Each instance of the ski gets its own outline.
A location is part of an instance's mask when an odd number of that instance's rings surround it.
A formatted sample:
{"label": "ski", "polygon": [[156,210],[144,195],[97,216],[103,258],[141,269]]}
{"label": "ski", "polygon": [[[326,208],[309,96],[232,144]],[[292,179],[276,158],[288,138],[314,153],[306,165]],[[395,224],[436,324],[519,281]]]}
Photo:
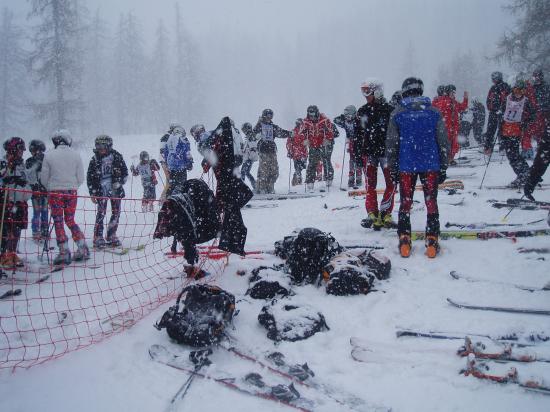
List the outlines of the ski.
{"label": "ski", "polygon": [[21,295],[22,291],[21,289],[13,289],[7,291],[1,295],[0,296],[0,300],[7,299],[7,298]]}
{"label": "ski", "polygon": [[[460,180],[448,180],[438,186],[439,190],[448,189],[464,189],[464,183]],[[365,196],[367,191],[364,188],[359,190],[354,190],[348,191],[348,196],[352,197],[355,196]],[[423,191],[423,186],[421,185],[415,186],[415,191]],[[381,188],[376,190],[377,194],[383,194],[385,190]]]}
{"label": "ski", "polygon": [[549,254],[550,252],[550,248],[529,248],[521,247],[517,249],[519,253],[530,253],[545,254]]}
{"label": "ski", "polygon": [[131,251],[141,251],[145,250],[146,245],[136,245],[138,246],[128,247],[119,246],[113,247],[109,246],[98,248],[94,248],[94,251],[99,251],[109,253],[120,256],[126,255],[127,254]]}
{"label": "ski", "polygon": [[464,224],[447,222],[445,225],[446,228],[455,227],[462,229],[485,229],[491,227],[495,227],[524,226],[539,223],[545,221],[545,219],[541,219],[525,223],[490,223],[480,222],[478,223]]}
{"label": "ski", "polygon": [[504,307],[494,306],[486,306],[476,305],[460,302],[447,298],[447,302],[453,306],[462,309],[493,311],[511,313],[527,314],[538,315],[543,315],[550,316],[550,309],[523,308]]}
{"label": "ski", "polygon": [[51,275],[47,274],[46,275],[42,275],[37,278],[33,279],[23,278],[15,276],[2,279],[0,281],[1,284],[5,284],[26,285],[30,285],[42,283],[49,279]]}
{"label": "ski", "polygon": [[[516,187],[512,187],[509,185],[491,185],[487,186],[483,186],[484,189],[497,190],[506,190],[506,189],[510,190],[514,190],[521,191],[523,187],[518,188]],[[539,184],[535,187],[539,190],[543,190],[548,189],[550,188],[550,184]]]}
{"label": "ski", "polygon": [[472,336],[489,339],[489,340],[501,343],[513,343],[519,347],[524,347],[533,346],[533,344],[550,341],[550,338],[544,332],[540,333],[531,333],[526,336],[518,336],[517,334],[513,333],[507,335],[495,336],[465,332],[453,332],[431,331],[421,331],[409,329],[398,329],[396,332],[396,338],[405,337],[426,338],[430,339],[453,340],[463,340],[465,336]]}
{"label": "ski", "polygon": [[[288,407],[294,409],[304,412],[309,412],[313,410],[296,404],[296,400],[303,399],[298,395],[294,394],[294,399],[285,400],[283,397],[279,398],[274,393],[275,387],[268,386],[263,388],[259,387],[260,384],[257,375],[252,378],[248,375],[248,385],[245,380],[240,380],[230,376],[223,376],[227,374],[218,374],[203,372],[197,372],[194,367],[188,366],[180,360],[178,356],[172,353],[165,347],[161,345],[152,345],[149,349],[149,354],[152,360],[159,363],[170,367],[196,376],[203,379],[211,380],[237,392],[275,402]],[[251,384],[252,379],[255,378],[255,382]],[[302,400],[309,403],[311,401]]]}
{"label": "ski", "polygon": [[70,263],[72,264],[64,265],[55,265],[48,268],[50,273],[53,273],[65,270],[65,269],[76,268],[92,269],[93,270],[100,268],[102,265],[91,264],[75,263]]}
{"label": "ski", "polygon": [[460,179],[469,178],[477,176],[477,173],[473,172],[469,173],[457,174],[447,177],[451,180],[455,180]]}
{"label": "ski", "polygon": [[485,344],[481,342],[473,343],[470,337],[466,336],[464,340],[465,342],[463,346],[458,349],[457,354],[462,357],[473,355],[478,359],[484,359],[505,362],[529,363],[536,362],[549,363],[550,359],[538,356],[536,353],[529,352],[515,353],[512,345],[505,345],[504,347],[500,344],[497,352],[488,352]]}
{"label": "ski", "polygon": [[550,291],[550,282],[541,288],[532,286],[528,286],[512,283],[505,282],[494,280],[488,280],[471,277],[460,273],[456,271],[451,271],[450,275],[453,279],[460,280],[464,280],[470,282],[479,282],[505,286],[512,287],[531,292],[540,291]]}
{"label": "ski", "polygon": [[325,195],[322,193],[308,193],[294,194],[257,194],[252,197],[251,201],[279,200],[303,199],[318,197],[322,197]]}
{"label": "ski", "polygon": [[546,206],[550,207],[550,202],[538,201],[533,201],[526,199],[509,198],[505,202],[511,205],[533,205]]}
{"label": "ski", "polygon": [[266,204],[260,205],[252,204],[248,204],[243,207],[246,209],[262,209],[271,208],[275,208],[279,206],[278,204]]}
{"label": "ski", "polygon": [[[506,238],[532,237],[537,236],[546,236],[550,235],[550,229],[538,229],[534,230],[503,231],[481,231],[475,230],[463,231],[442,231],[440,234],[440,239],[446,240],[447,239],[475,239],[484,240]],[[411,234],[411,240],[425,240],[425,232],[421,231],[413,231]]]}
{"label": "ski", "polygon": [[495,208],[501,209],[502,208],[512,209],[527,210],[550,210],[550,206],[539,205],[535,204],[525,204],[517,205],[501,202],[493,202],[491,206]]}

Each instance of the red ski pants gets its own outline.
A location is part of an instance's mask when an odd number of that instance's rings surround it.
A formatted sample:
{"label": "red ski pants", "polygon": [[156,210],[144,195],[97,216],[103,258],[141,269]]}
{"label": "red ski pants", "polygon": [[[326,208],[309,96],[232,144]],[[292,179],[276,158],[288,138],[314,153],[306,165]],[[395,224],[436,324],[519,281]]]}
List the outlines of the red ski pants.
{"label": "red ski pants", "polygon": [[50,191],[48,200],[51,210],[51,214],[53,221],[58,245],[65,243],[68,239],[64,229],[64,222],[72,233],[72,237],[75,242],[79,240],[84,239],[84,235],[76,223],[74,218],[78,199],[76,190],[70,190],[66,191]]}
{"label": "red ski pants", "polygon": [[435,171],[427,171],[429,172],[418,173],[400,172],[400,200],[401,202],[399,211],[398,234],[411,234],[410,212],[412,205],[416,182],[419,176],[422,185],[427,212],[426,234],[438,235],[440,231],[439,216],[437,200],[438,190],[438,183],[439,173]]}
{"label": "red ski pants", "polygon": [[365,164],[364,173],[366,177],[366,192],[367,190],[365,205],[367,213],[378,213],[378,205],[376,188],[377,186],[377,177],[378,165],[382,168],[386,187],[382,199],[380,206],[380,212],[385,213],[389,213],[393,212],[394,202],[395,186],[391,178],[390,172],[385,159],[381,158],[369,157],[370,158],[365,158],[364,163]]}

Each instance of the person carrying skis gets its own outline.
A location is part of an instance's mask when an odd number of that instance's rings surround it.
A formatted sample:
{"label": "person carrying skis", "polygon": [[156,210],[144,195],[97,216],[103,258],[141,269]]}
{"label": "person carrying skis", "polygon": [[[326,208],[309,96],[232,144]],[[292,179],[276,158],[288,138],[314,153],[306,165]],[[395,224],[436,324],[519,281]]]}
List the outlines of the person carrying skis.
{"label": "person carrying skis", "polygon": [[143,212],[153,211],[154,203],[156,199],[156,192],[155,188],[158,183],[155,173],[160,170],[160,166],[155,159],[150,159],[148,152],[142,151],[139,156],[140,158],[140,162],[137,166],[131,165],[130,170],[133,176],[141,175],[141,181],[143,189],[142,208]]}
{"label": "person carrying skis", "polygon": [[257,144],[258,146],[258,139],[255,133],[254,133],[252,125],[247,122],[242,125],[241,129],[244,134],[243,153],[243,163],[241,167],[241,179],[245,182],[247,176],[251,184],[253,191],[256,191],[256,182],[254,178],[250,172],[254,162],[258,161],[259,158],[258,153]]}
{"label": "person carrying skis", "polygon": [[163,150],[165,164],[168,172],[167,177],[167,184],[166,197],[178,190],[187,179],[187,172],[193,169],[193,160],[189,141],[186,136],[186,132],[182,126],[176,125],[172,130]]}
{"label": "person carrying skis", "polygon": [[471,109],[473,117],[472,122],[472,127],[474,138],[478,144],[483,144],[483,128],[485,123],[486,113],[484,105],[476,98],[474,96]]}
{"label": "person carrying skis", "polygon": [[486,106],[489,113],[487,127],[485,134],[484,151],[487,156],[491,154],[493,150],[495,142],[495,133],[497,133],[500,142],[500,137],[502,121],[502,116],[504,112],[506,104],[506,99],[511,90],[509,85],[503,81],[503,76],[501,72],[497,71],[491,74],[491,77],[493,84],[489,90],[486,102]]}
{"label": "person carrying skis", "polygon": [[0,161],[0,179],[2,187],[1,195],[0,199],[2,203],[1,217],[1,244],[0,265],[5,269],[11,269],[24,266],[23,262],[17,254],[17,246],[19,242],[22,230],[26,229],[28,225],[28,200],[31,196],[30,187],[27,182],[26,171],[23,162],[23,154],[26,149],[24,140],[19,137],[13,137],[4,142],[3,147],[5,151],[5,158]]}
{"label": "person carrying skis", "polygon": [[[94,247],[100,249],[106,247],[120,247],[121,243],[116,234],[119,222],[121,210],[121,202],[125,195],[123,186],[126,182],[128,175],[128,169],[122,155],[117,151],[113,149],[113,141],[111,137],[107,135],[98,135],[95,140],[95,144],[94,155],[90,161],[87,172],[87,185],[92,202],[97,205],[94,232],[94,238],[93,243]],[[110,201],[111,207],[111,217],[107,226],[107,234],[105,239],[103,238],[104,224],[108,201]]]}
{"label": "person carrying skis", "polygon": [[346,139],[347,151],[349,154],[348,188],[357,188],[362,185],[362,160],[356,158],[362,154],[354,152],[354,148],[357,144],[359,125],[357,115],[357,110],[355,106],[349,105],[344,109],[344,113],[333,119],[334,124],[344,129],[346,133]]}
{"label": "person carrying skis", "polygon": [[253,131],[257,135],[261,136],[257,146],[259,154],[259,164],[257,178],[257,193],[274,193],[274,185],[279,175],[279,169],[277,159],[277,149],[274,138],[289,138],[290,132],[281,128],[272,121],[274,112],[270,109],[264,109]]}
{"label": "person carrying skis", "polygon": [[[79,154],[71,148],[72,138],[67,130],[59,130],[53,134],[51,139],[54,146],[53,150],[46,152],[42,165],[40,180],[48,192],[48,201],[54,226],[59,253],[52,263],[56,266],[67,265],[74,261],[80,261],[89,259],[89,250],[83,232],[75,221],[75,213],[78,200],[77,191],[84,181],[84,169],[82,160]],[[72,257],[68,245],[68,239],[64,227],[65,223],[69,229],[77,249]]]}
{"label": "person carrying skis", "polygon": [[400,204],[398,225],[399,245],[399,250],[402,257],[409,257],[411,252],[411,229],[410,214],[416,182],[419,177],[422,184],[427,212],[426,237],[426,255],[431,258],[435,257],[439,250],[439,240],[440,226],[437,200],[438,190],[438,184],[445,181],[448,162],[448,140],[445,126],[440,112],[431,106],[430,99],[423,96],[423,82],[420,78],[410,77],[403,82],[402,89],[403,99],[399,107],[392,112],[389,123],[386,144],[386,156],[393,180],[400,185]]}
{"label": "person carrying skis", "polygon": [[[362,226],[366,228],[373,228],[378,231],[383,227],[389,228],[395,225],[391,216],[394,204],[395,188],[385,156],[386,137],[389,119],[394,108],[385,101],[382,82],[376,79],[369,79],[361,85],[361,91],[368,102],[358,110],[357,117],[359,121],[358,137],[354,151],[360,154],[366,180],[366,197],[365,206],[367,213],[367,218],[362,221]],[[386,186],[379,210],[378,205],[376,188],[377,184],[377,173],[379,165],[382,170]]]}
{"label": "person carrying skis", "polygon": [[295,123],[295,126],[290,137],[287,140],[286,146],[287,148],[287,156],[293,161],[294,171],[291,183],[293,187],[302,184],[302,172],[307,166],[307,147],[303,135],[300,134],[300,130],[303,123],[303,118],[298,118]]}
{"label": "person carrying skis", "polygon": [[545,83],[542,70],[536,69],[533,74],[535,95],[537,100],[537,107],[536,122],[542,122],[539,126],[540,130],[541,136],[536,155],[532,165],[529,171],[528,177],[524,189],[524,194],[529,200],[534,200],[533,193],[536,186],[540,181],[546,171],[550,161],[550,85]]}
{"label": "person carrying skis", "polygon": [[334,135],[333,125],[329,118],[324,114],[320,113],[317,105],[312,105],[307,108],[307,115],[303,122],[300,133],[309,148],[308,157],[308,165],[306,173],[306,184],[308,192],[313,192],[317,166],[319,162],[323,162],[323,167],[327,189],[332,185],[333,177],[333,169],[331,159]]}
{"label": "person carrying skis", "polygon": [[46,148],[44,142],[40,140],[30,140],[29,149],[31,156],[26,160],[25,165],[27,177],[30,185],[33,192],[31,200],[33,211],[33,216],[31,222],[32,234],[33,240],[38,241],[48,239],[49,235],[48,206],[48,197],[45,188],[40,181],[40,177],[44,155]]}

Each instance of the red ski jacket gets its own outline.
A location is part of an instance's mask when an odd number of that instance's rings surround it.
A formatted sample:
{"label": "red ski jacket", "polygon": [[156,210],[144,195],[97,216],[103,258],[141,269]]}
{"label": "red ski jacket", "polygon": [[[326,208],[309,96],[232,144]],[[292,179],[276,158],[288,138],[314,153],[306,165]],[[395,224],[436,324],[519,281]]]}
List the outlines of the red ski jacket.
{"label": "red ski jacket", "polygon": [[324,114],[320,114],[319,119],[317,122],[307,118],[303,121],[300,132],[304,140],[308,140],[310,148],[318,148],[322,146],[325,139],[330,141],[334,139],[334,135],[333,126],[331,122]]}
{"label": "red ski jacket", "polygon": [[287,140],[286,144],[288,155],[291,159],[296,160],[307,159],[308,155],[304,136],[300,132],[301,126],[296,126],[293,130],[291,136]]}

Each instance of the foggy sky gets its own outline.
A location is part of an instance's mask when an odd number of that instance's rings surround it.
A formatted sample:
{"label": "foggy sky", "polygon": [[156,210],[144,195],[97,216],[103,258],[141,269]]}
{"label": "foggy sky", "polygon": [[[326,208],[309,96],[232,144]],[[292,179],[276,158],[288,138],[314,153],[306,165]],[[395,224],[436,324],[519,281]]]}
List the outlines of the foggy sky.
{"label": "foggy sky", "polygon": [[[378,77],[384,81],[386,97],[390,97],[407,75],[418,75],[425,81],[428,96],[433,96],[438,65],[448,62],[456,53],[470,51],[490,55],[494,52],[496,39],[512,24],[512,17],[502,10],[503,0],[330,0],[218,0],[181,1],[180,5],[186,27],[197,43],[202,57],[205,93],[208,97],[203,119],[182,119],[186,125],[197,121],[212,122],[229,113],[239,122],[248,121],[254,122],[263,108],[270,107],[275,110],[275,121],[289,128],[296,117],[303,116],[307,105],[316,104],[332,117],[349,104],[362,105],[364,100],[359,91],[360,84],[366,77]],[[133,11],[143,26],[149,47],[153,44],[153,35],[160,18],[173,33],[174,0],[84,0],[85,4],[93,14],[98,8],[113,32],[120,14]],[[25,0],[0,0],[0,4],[15,11],[19,24],[27,24],[25,18],[30,6]]]}

